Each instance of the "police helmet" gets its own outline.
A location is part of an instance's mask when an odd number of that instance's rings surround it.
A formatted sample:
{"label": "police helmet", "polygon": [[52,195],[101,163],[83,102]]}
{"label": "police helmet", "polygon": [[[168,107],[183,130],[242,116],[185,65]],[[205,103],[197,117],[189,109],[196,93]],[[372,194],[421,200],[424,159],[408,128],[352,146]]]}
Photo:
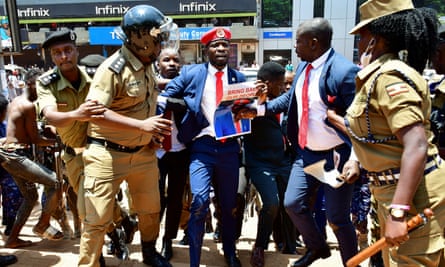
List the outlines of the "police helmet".
{"label": "police helmet", "polygon": [[155,47],[159,42],[161,45],[161,49],[168,47],[179,49],[179,31],[177,26],[170,17],[164,16],[159,10],[152,6],[148,5],[137,5],[127,11],[122,20],[121,26],[115,30],[118,37],[134,52],[138,55],[145,57],[149,56],[154,58],[153,62],[161,51]]}

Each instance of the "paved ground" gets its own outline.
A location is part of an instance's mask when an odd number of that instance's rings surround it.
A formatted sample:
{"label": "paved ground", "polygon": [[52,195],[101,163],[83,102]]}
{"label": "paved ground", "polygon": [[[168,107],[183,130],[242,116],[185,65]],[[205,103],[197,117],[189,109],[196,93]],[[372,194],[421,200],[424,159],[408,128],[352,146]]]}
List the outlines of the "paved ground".
{"label": "paved ground", "polygon": [[[32,228],[36,222],[39,213],[40,205],[37,205],[34,210],[28,222],[22,231],[21,238],[35,242],[33,246],[21,249],[9,249],[3,248],[5,237],[3,234],[0,243],[0,254],[13,253],[18,257],[18,262],[11,266],[20,267],[35,267],[58,266],[62,267],[71,266],[77,266],[78,253],[79,247],[79,239],[55,241],[42,240],[32,233]],[[248,218],[243,227],[243,231],[242,236],[237,246],[240,258],[244,267],[250,266],[249,262],[250,256],[250,251],[254,242],[257,222],[256,217]],[[202,254],[201,266],[214,267],[222,267],[226,266],[223,257],[221,244],[214,243],[212,239],[212,234],[206,234]],[[142,263],[142,257],[139,244],[140,240],[138,232],[129,248],[131,252],[130,260],[126,261],[119,261],[112,256],[106,255],[106,251],[104,246],[104,253],[107,266],[132,267],[147,266]],[[290,266],[289,264],[298,259],[302,255],[285,255],[275,252],[273,242],[272,242],[268,251],[265,253],[266,267]],[[332,256],[328,259],[316,261],[311,267],[335,267],[342,266],[335,238],[328,229],[328,240],[331,246]],[[171,262],[174,267],[183,267],[188,266],[188,247],[177,244],[184,234],[180,231],[173,245],[174,255]],[[162,242],[158,241],[158,249],[160,250]],[[1,226],[0,231],[2,234],[5,226]],[[57,223],[53,221],[53,225],[58,227]],[[305,251],[299,250],[300,254]],[[364,264],[361,266],[368,266]]]}

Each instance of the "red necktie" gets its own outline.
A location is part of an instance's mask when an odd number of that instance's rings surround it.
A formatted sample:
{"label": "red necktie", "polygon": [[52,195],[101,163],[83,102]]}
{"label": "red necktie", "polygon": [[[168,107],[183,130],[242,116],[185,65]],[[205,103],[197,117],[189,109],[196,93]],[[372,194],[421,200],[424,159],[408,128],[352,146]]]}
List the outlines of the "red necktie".
{"label": "red necktie", "polygon": [[[166,151],[168,152],[171,148],[172,146],[171,135],[166,135],[163,140],[162,143],[162,148]],[[164,112],[164,118],[167,119],[171,120],[172,114],[170,110],[168,110]]]}
{"label": "red necktie", "polygon": [[221,101],[223,94],[223,84],[222,77],[224,73],[225,72],[219,71],[218,70],[215,74],[216,78],[216,106],[218,106]]}
{"label": "red necktie", "polygon": [[279,114],[275,114],[277,120],[280,125],[281,123],[281,113],[277,113]]}
{"label": "red necktie", "polygon": [[301,119],[299,127],[299,145],[302,149],[303,148],[307,145],[307,140],[308,118],[309,108],[308,89],[309,83],[310,72],[313,68],[311,64],[309,64],[306,69],[304,83],[303,82],[302,93],[302,112]]}

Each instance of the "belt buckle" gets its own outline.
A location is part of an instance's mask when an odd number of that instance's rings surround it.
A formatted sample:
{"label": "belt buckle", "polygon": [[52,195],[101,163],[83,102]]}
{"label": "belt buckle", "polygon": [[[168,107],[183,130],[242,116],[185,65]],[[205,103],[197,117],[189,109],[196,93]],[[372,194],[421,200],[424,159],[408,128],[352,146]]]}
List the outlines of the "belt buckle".
{"label": "belt buckle", "polygon": [[126,151],[130,150],[130,148],[122,145],[117,145],[118,150],[124,152],[128,152]]}

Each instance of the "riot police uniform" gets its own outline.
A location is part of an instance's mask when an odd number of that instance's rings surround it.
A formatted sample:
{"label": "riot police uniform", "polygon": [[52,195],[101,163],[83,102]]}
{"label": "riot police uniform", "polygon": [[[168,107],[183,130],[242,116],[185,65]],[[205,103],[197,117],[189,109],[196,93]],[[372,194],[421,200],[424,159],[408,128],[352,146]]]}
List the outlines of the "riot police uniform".
{"label": "riot police uniform", "polygon": [[[85,193],[86,211],[85,229],[81,241],[79,266],[96,266],[101,250],[106,229],[112,222],[113,216],[111,206],[122,182],[127,181],[131,200],[131,210],[137,212],[142,244],[142,252],[144,263],[154,266],[171,266],[155,249],[155,245],[160,229],[160,200],[158,183],[159,175],[157,165],[157,160],[154,147],[149,145],[153,134],[136,130],[123,130],[114,124],[91,121],[88,128],[87,147],[83,155],[85,166]],[[156,80],[153,65],[142,62],[135,51],[140,51],[150,57],[156,58],[156,50],[141,46],[143,34],[136,34],[136,40],[131,39],[134,32],[139,33],[139,30],[149,31],[151,36],[159,38],[160,28],[167,19],[156,9],[147,5],[140,5],[132,8],[123,16],[121,37],[124,41],[124,45],[104,62],[97,70],[95,75],[87,98],[105,105],[109,110],[122,116],[122,120],[144,120],[155,115],[157,99]]]}

